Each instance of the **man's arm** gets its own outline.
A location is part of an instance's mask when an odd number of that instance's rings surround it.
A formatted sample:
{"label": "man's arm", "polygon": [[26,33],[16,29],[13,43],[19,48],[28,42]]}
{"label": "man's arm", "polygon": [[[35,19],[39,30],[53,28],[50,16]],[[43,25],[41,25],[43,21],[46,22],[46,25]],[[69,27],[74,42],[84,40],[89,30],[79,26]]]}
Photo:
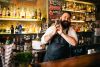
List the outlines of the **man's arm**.
{"label": "man's arm", "polygon": [[46,31],[44,35],[43,35],[41,39],[41,43],[44,44],[48,43],[56,32],[56,28],[53,24],[53,26],[49,27]]}
{"label": "man's arm", "polygon": [[73,28],[69,28],[68,34],[67,34],[63,32],[59,34],[67,41],[67,42],[73,46],[77,46],[76,45],[78,41],[77,35],[74,29]]}

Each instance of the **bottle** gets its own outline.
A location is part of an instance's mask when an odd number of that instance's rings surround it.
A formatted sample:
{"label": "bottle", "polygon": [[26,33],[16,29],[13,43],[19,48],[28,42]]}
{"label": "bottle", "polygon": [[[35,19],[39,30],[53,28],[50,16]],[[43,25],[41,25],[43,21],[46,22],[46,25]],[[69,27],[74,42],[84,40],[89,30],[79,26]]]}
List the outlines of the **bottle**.
{"label": "bottle", "polygon": [[32,19],[35,19],[35,10],[34,9],[30,12],[32,12]]}
{"label": "bottle", "polygon": [[17,8],[16,13],[16,18],[20,18],[20,8]]}
{"label": "bottle", "polygon": [[66,10],[66,3],[64,3],[63,7],[62,5],[62,10]]}
{"label": "bottle", "polygon": [[24,51],[24,48],[25,42],[23,38],[20,38],[20,51]]}
{"label": "bottle", "polygon": [[5,18],[6,16],[6,8],[4,7],[2,11],[2,17]]}
{"label": "bottle", "polygon": [[11,30],[11,34],[14,34],[14,29],[13,25],[11,25],[10,30]]}
{"label": "bottle", "polygon": [[30,10],[27,8],[26,13],[26,18],[29,18],[27,19],[31,18]]}
{"label": "bottle", "polygon": [[13,18],[13,8],[14,7],[10,6],[10,18]]}
{"label": "bottle", "polygon": [[39,20],[41,20],[42,16],[41,10],[39,8]]}
{"label": "bottle", "polygon": [[15,29],[15,34],[18,34],[19,30],[17,25]]}
{"label": "bottle", "polygon": [[40,38],[38,32],[35,40],[40,41]]}
{"label": "bottle", "polygon": [[18,27],[18,32],[19,30],[18,34],[22,34],[22,26],[21,23]]}
{"label": "bottle", "polygon": [[16,50],[18,50],[19,52],[20,48],[20,41],[19,37],[17,37],[15,38]]}
{"label": "bottle", "polygon": [[24,52],[26,52],[28,50],[27,47],[27,43],[25,42],[24,48]]}
{"label": "bottle", "polygon": [[9,18],[10,18],[10,10],[11,9],[7,8],[6,13],[6,17]]}
{"label": "bottle", "polygon": [[16,42],[15,39],[14,37],[12,42],[13,44],[13,50],[16,50],[17,47],[15,43]]}
{"label": "bottle", "polygon": [[35,16],[34,14],[36,20],[37,18],[37,9],[35,9]]}
{"label": "bottle", "polygon": [[2,13],[1,4],[0,7],[0,19],[2,17]]}
{"label": "bottle", "polygon": [[20,18],[25,18],[25,12],[24,8],[22,8],[20,14]]}
{"label": "bottle", "polygon": [[13,17],[11,18],[16,18],[16,7],[14,5],[13,11],[12,15],[13,13]]}
{"label": "bottle", "polygon": [[12,44],[11,43],[11,41],[9,37],[7,37],[5,44],[8,45]]}

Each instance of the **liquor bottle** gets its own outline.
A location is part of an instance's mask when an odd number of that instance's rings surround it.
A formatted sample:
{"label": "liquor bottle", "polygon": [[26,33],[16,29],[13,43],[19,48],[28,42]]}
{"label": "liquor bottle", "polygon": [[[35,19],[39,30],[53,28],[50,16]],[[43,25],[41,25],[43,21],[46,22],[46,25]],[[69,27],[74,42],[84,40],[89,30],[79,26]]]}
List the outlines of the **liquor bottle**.
{"label": "liquor bottle", "polygon": [[13,7],[11,5],[10,10],[10,18],[13,18]]}
{"label": "liquor bottle", "polygon": [[85,31],[84,30],[83,24],[80,29],[81,32]]}
{"label": "liquor bottle", "polygon": [[40,38],[38,33],[37,32],[36,39],[34,40],[40,41]]}
{"label": "liquor bottle", "polygon": [[11,25],[10,30],[11,30],[11,34],[14,34],[14,29],[13,25]]}
{"label": "liquor bottle", "polygon": [[2,17],[2,13],[1,4],[0,7],[0,19]]}
{"label": "liquor bottle", "polygon": [[11,43],[11,41],[9,37],[7,37],[5,44],[8,45],[12,44]]}
{"label": "liquor bottle", "polygon": [[36,20],[37,18],[37,9],[35,9],[35,16],[34,14]]}
{"label": "liquor bottle", "polygon": [[7,8],[6,13],[6,17],[9,18],[10,18],[10,10],[11,9]]}
{"label": "liquor bottle", "polygon": [[11,18],[16,18],[16,7],[14,5],[13,12],[13,17]]}
{"label": "liquor bottle", "polygon": [[62,10],[66,10],[66,3],[64,3],[63,7],[62,5]]}
{"label": "liquor bottle", "polygon": [[14,46],[13,44],[13,50],[16,50],[17,48],[16,44],[14,43],[16,42],[15,39],[16,38],[13,38],[13,42]]}
{"label": "liquor bottle", "polygon": [[29,18],[27,19],[31,18],[31,16],[29,8],[27,8],[26,11],[26,18]]}
{"label": "liquor bottle", "polygon": [[4,7],[2,11],[2,17],[5,18],[6,16],[6,8]]}
{"label": "liquor bottle", "polygon": [[24,51],[24,47],[25,43],[24,39],[20,37],[20,51]]}
{"label": "liquor bottle", "polygon": [[35,19],[35,10],[34,9],[30,12],[32,12],[32,19]]}
{"label": "liquor bottle", "polygon": [[39,8],[39,18],[41,21],[42,15],[41,10]]}
{"label": "liquor bottle", "polygon": [[19,30],[17,25],[15,28],[15,34],[18,34]]}
{"label": "liquor bottle", "polygon": [[74,12],[72,14],[72,20],[76,20],[76,16]]}
{"label": "liquor bottle", "polygon": [[20,8],[17,8],[16,13],[16,18],[20,18]]}
{"label": "liquor bottle", "polygon": [[38,8],[37,15],[38,20],[41,20],[41,10],[39,9]]}
{"label": "liquor bottle", "polygon": [[20,41],[19,37],[16,37],[15,40],[16,48],[19,52],[20,48]]}
{"label": "liquor bottle", "polygon": [[7,46],[10,42],[10,40],[7,39],[5,43]]}
{"label": "liquor bottle", "polygon": [[22,25],[20,25],[22,24],[18,25],[18,32],[19,30],[18,34],[22,34]]}
{"label": "liquor bottle", "polygon": [[26,52],[28,50],[27,47],[27,43],[25,42],[24,48],[24,52]]}
{"label": "liquor bottle", "polygon": [[20,14],[20,18],[25,18],[25,11],[23,7],[22,8]]}

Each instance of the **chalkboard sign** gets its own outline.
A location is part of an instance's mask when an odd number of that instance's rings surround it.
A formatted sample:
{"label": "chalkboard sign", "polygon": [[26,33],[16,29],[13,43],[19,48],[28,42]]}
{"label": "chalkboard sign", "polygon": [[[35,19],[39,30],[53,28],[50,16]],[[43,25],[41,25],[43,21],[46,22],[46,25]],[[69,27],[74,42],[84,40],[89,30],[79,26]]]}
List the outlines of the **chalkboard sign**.
{"label": "chalkboard sign", "polygon": [[54,19],[59,18],[59,17],[61,13],[61,0],[49,0],[49,13],[48,11],[49,15],[49,19],[51,20]]}

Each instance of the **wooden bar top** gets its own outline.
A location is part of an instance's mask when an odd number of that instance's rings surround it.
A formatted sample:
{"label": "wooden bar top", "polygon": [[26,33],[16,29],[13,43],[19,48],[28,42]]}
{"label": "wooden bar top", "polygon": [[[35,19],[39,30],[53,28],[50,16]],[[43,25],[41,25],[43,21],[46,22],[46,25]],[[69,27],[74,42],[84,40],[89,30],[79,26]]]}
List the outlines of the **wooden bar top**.
{"label": "wooden bar top", "polygon": [[65,59],[64,59],[53,61],[46,62],[40,63],[41,67],[100,67],[100,53],[95,53],[93,54],[87,55],[77,56]]}

